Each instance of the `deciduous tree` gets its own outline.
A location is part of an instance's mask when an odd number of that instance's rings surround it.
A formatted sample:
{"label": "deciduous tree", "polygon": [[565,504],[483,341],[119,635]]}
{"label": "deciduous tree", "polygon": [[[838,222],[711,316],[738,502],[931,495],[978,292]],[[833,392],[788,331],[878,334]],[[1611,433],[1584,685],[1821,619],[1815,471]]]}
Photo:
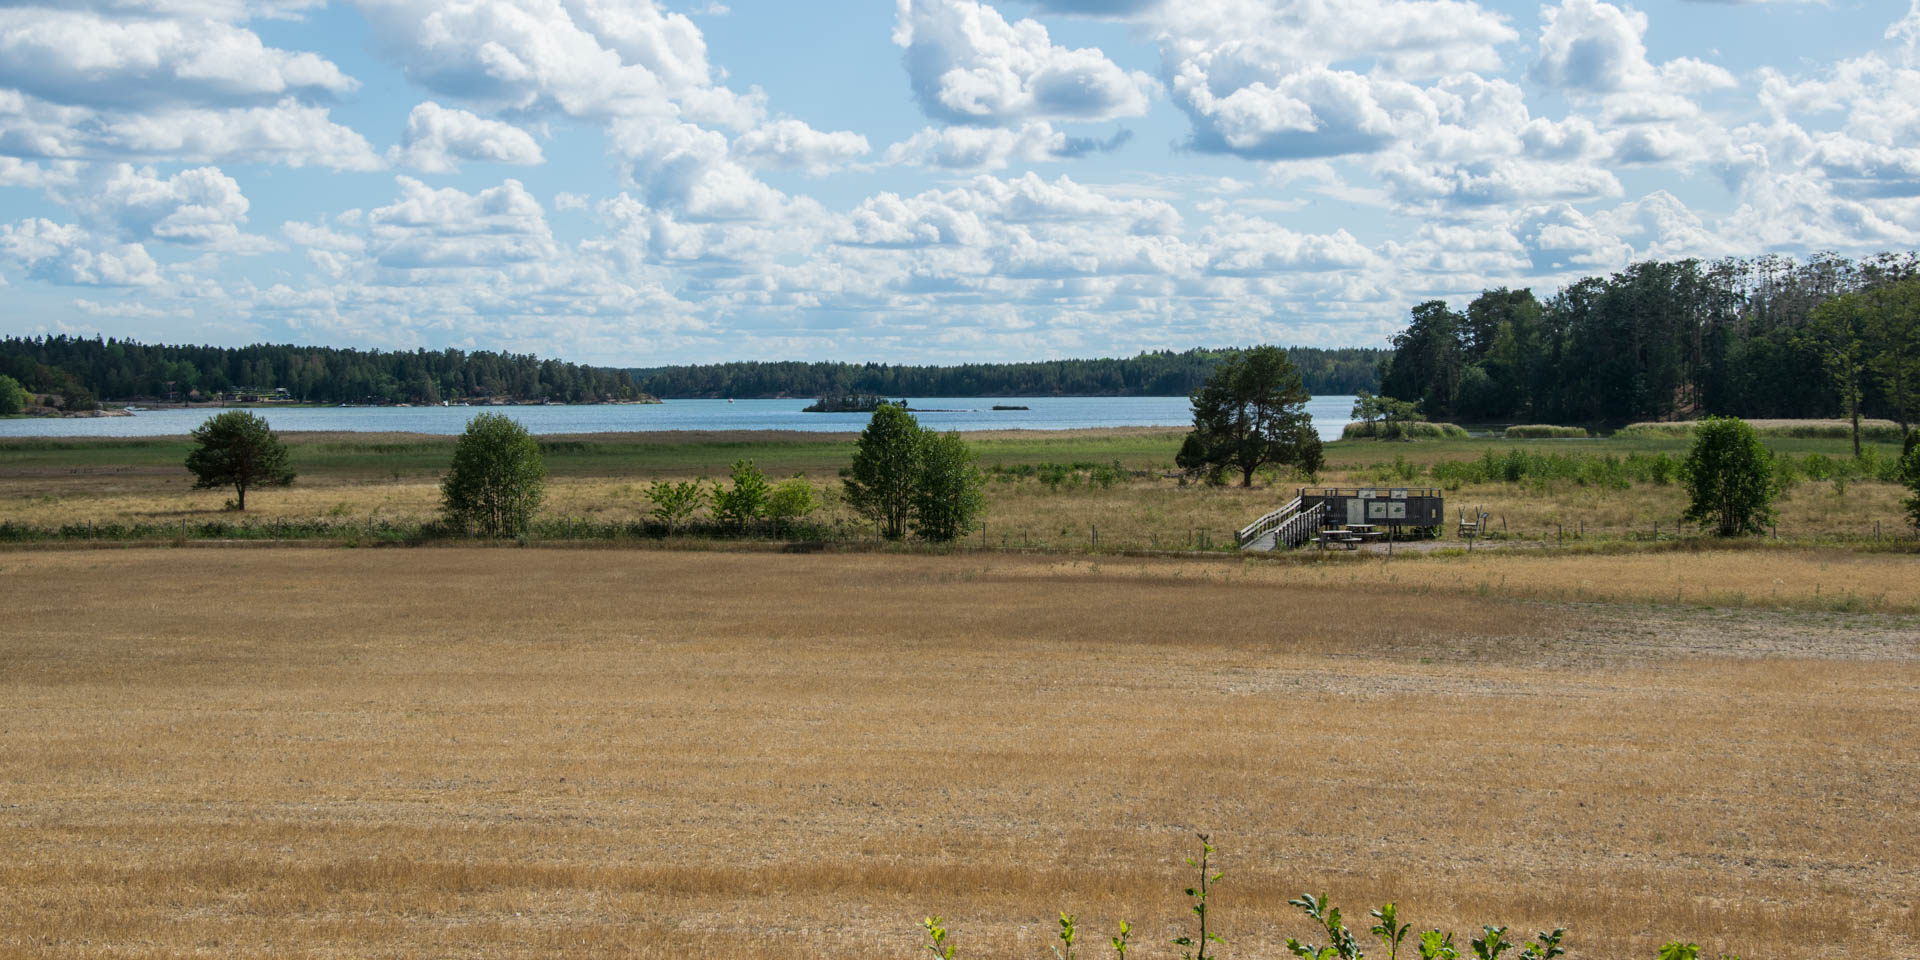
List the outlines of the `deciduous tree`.
{"label": "deciduous tree", "polygon": [[967,535],[985,506],[983,482],[975,454],[957,432],[938,434],[928,431],[920,444],[920,461],[912,503],[915,534],[924,539],[939,542],[951,541]]}
{"label": "deciduous tree", "polygon": [[474,526],[483,536],[514,536],[525,531],[543,500],[546,471],[538,443],[520,424],[503,414],[482,413],[472,418],[456,444],[453,460],[442,485],[443,510],[448,520],[458,526]]}
{"label": "deciduous tree", "polygon": [[1725,536],[1762,532],[1775,515],[1771,504],[1777,491],[1772,457],[1749,424],[1737,418],[1708,417],[1695,426],[1693,443],[1681,467],[1690,495],[1690,504],[1684,516]]}
{"label": "deciduous tree", "polygon": [[23,413],[28,403],[28,394],[19,382],[10,376],[0,375],[0,415],[17,415]]}
{"label": "deciduous tree", "polygon": [[904,536],[912,509],[923,435],[917,420],[901,406],[886,403],[875,411],[858,441],[855,455],[844,481],[848,501],[859,514],[878,523],[882,535],[888,539],[899,539]]}
{"label": "deciduous tree", "polygon": [[231,410],[212,417],[190,433],[195,445],[185,461],[186,468],[196,476],[195,489],[234,486],[237,496],[234,507],[245,510],[247,489],[258,486],[287,486],[296,475],[289,465],[288,451],[264,419],[244,410]]}

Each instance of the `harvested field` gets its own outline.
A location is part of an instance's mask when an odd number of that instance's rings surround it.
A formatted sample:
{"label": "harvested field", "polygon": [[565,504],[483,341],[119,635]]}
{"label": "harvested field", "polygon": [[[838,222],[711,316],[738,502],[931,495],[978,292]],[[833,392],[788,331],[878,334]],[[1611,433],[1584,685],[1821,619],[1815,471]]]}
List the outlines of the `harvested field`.
{"label": "harvested field", "polygon": [[[1463,586],[1303,582],[1278,566],[977,556],[811,556],[452,548],[412,550],[149,550],[0,552],[0,903],[0,955],[28,957],[913,956],[920,917],[947,915],[965,957],[1043,956],[1059,909],[1076,912],[1089,941],[1130,917],[1145,957],[1172,957],[1194,831],[1213,833],[1226,875],[1212,906],[1230,957],[1276,956],[1286,935],[1308,933],[1284,900],[1307,890],[1327,890],[1353,919],[1390,897],[1414,923],[1477,932],[1479,922],[1571,926],[1574,957],[1646,957],[1672,937],[1751,957],[1920,955],[1920,826],[1909,806],[1920,780],[1912,707],[1920,688],[1920,622],[1911,616],[1520,603]],[[1696,556],[1693,569],[1747,560]]]}

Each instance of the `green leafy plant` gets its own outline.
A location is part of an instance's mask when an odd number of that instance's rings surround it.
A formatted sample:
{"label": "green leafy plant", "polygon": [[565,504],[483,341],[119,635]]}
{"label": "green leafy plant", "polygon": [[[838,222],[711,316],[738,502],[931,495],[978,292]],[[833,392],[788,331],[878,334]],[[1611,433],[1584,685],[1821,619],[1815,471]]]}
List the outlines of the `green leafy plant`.
{"label": "green leafy plant", "polygon": [[1208,931],[1208,903],[1212,887],[1223,877],[1223,873],[1209,873],[1209,860],[1215,849],[1210,843],[1209,834],[1198,834],[1202,852],[1197,860],[1191,857],[1185,859],[1188,866],[1198,869],[1199,886],[1186,888],[1185,893],[1190,899],[1190,911],[1197,919],[1197,932],[1195,936],[1183,936],[1173,940],[1171,944],[1185,948],[1196,948],[1198,952],[1182,952],[1183,960],[1206,960],[1209,944],[1225,945],[1224,939],[1217,934]]}
{"label": "green leafy plant", "polygon": [[1125,960],[1127,954],[1133,943],[1130,933],[1131,927],[1128,921],[1123,919],[1119,923],[1119,929],[1118,934],[1110,939],[1110,943],[1116,955],[1117,960]]}
{"label": "green leafy plant", "polygon": [[956,952],[956,945],[948,943],[949,933],[942,916],[930,916],[922,920],[922,926],[930,942],[924,947],[925,951],[942,960],[952,960]]}
{"label": "green leafy plant", "polygon": [[1062,945],[1053,947],[1054,955],[1061,960],[1073,960],[1073,949],[1076,937],[1076,917],[1063,911],[1059,914],[1059,927],[1058,938],[1062,941]]}
{"label": "green leafy plant", "polygon": [[1559,945],[1566,934],[1565,928],[1556,928],[1550,932],[1540,932],[1536,934],[1537,940],[1527,942],[1520,955],[1521,960],[1547,960],[1564,955],[1567,951]]}
{"label": "green leafy plant", "polygon": [[1411,924],[1396,924],[1398,916],[1396,903],[1389,902],[1371,911],[1370,915],[1378,921],[1368,931],[1379,937],[1389,952],[1389,960],[1397,960],[1398,950],[1410,931]]}
{"label": "green leafy plant", "polygon": [[1436,928],[1422,933],[1419,949],[1421,960],[1457,960],[1459,954],[1453,943],[1452,932],[1444,933]]}
{"label": "green leafy plant", "polygon": [[1330,904],[1327,895],[1303,894],[1300,898],[1289,900],[1289,904],[1299,907],[1322,927],[1329,941],[1326,947],[1315,947],[1290,937],[1285,944],[1291,953],[1304,960],[1355,960],[1363,956],[1357,940],[1342,922],[1340,910]]}
{"label": "green leafy plant", "polygon": [[1483,936],[1469,940],[1475,960],[1496,960],[1503,953],[1515,945],[1506,938],[1507,926],[1483,925]]}

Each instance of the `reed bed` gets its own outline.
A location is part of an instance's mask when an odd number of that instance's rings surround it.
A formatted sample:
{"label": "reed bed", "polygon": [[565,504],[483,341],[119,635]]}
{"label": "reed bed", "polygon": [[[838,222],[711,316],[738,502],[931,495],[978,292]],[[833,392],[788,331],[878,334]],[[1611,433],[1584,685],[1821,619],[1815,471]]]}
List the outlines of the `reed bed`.
{"label": "reed bed", "polygon": [[1506,439],[1584,439],[1589,437],[1589,433],[1584,427],[1573,427],[1538,424],[1508,426],[1503,434]]}
{"label": "reed bed", "polygon": [[[1843,419],[1774,419],[1758,418],[1745,421],[1761,436],[1828,439],[1851,439],[1853,428],[1851,421]],[[1636,422],[1620,429],[1615,435],[1634,436],[1663,436],[1684,437],[1690,435],[1694,425],[1692,421]],[[1904,435],[1899,425],[1890,420],[1862,418],[1861,433],[1863,440],[1887,443],[1900,443]]]}

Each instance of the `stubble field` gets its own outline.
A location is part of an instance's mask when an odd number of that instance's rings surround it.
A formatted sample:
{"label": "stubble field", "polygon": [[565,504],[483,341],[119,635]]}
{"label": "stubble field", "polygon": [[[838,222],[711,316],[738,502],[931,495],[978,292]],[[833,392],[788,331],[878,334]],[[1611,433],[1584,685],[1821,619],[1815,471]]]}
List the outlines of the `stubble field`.
{"label": "stubble field", "polygon": [[[1309,567],[982,555],[806,555],[432,548],[405,550],[134,550],[0,552],[0,955],[29,957],[914,956],[919,918],[947,915],[965,957],[1046,956],[1057,910],[1076,912],[1090,940],[1131,919],[1144,957],[1173,957],[1195,831],[1213,834],[1226,875],[1212,909],[1229,957],[1276,956],[1286,935],[1308,933],[1284,900],[1307,890],[1330,892],[1352,919],[1390,898],[1418,925],[1570,925],[1575,957],[1644,957],[1676,937],[1751,957],[1920,956],[1920,818],[1914,818],[1920,620],[1907,615],[1518,601],[1522,585],[1568,574],[1555,562],[1492,557],[1479,578],[1402,582],[1419,564]],[[1892,610],[1916,609],[1908,557],[1771,557],[1790,609],[1824,575],[1882,582]],[[1752,553],[1708,552],[1681,561],[1698,578],[1748,569]],[[1661,556],[1632,556],[1600,585],[1659,581]]]}

